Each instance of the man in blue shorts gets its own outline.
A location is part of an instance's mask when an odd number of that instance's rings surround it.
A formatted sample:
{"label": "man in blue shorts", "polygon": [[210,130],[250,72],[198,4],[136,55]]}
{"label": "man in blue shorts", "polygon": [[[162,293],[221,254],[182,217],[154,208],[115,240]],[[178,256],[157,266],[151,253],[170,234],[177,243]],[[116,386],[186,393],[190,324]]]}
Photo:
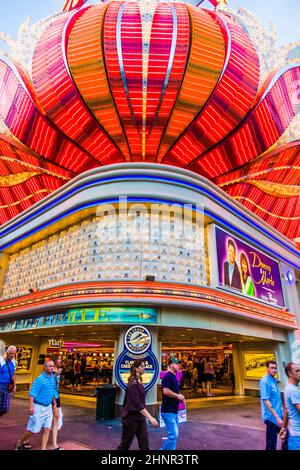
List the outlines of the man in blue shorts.
{"label": "man in blue shorts", "polygon": [[56,391],[56,383],[53,372],[54,365],[54,361],[46,361],[44,364],[44,372],[34,380],[29,395],[29,418],[25,432],[21,439],[15,444],[15,450],[22,450],[30,448],[25,444],[32,434],[38,433],[43,429],[41,448],[41,450],[46,450],[49,434],[52,426],[53,414],[54,412],[57,416],[57,410],[55,397]]}
{"label": "man in blue shorts", "polygon": [[[285,368],[285,372],[288,378],[288,382],[285,388],[284,394],[285,398],[286,411],[284,416],[284,420],[282,429],[280,433],[280,438],[285,441],[286,439],[288,442],[288,450],[300,450],[300,391],[298,387],[300,380],[300,366],[297,364],[291,362],[286,364]],[[290,424],[289,435],[287,440],[287,428],[288,420]]]}
{"label": "man in blue shorts", "polygon": [[159,450],[175,450],[178,437],[178,409],[180,401],[185,401],[185,396],[179,393],[179,383],[176,376],[179,366],[177,358],[171,357],[168,362],[168,372],[162,380],[162,400],[161,415],[167,430],[167,439]]}

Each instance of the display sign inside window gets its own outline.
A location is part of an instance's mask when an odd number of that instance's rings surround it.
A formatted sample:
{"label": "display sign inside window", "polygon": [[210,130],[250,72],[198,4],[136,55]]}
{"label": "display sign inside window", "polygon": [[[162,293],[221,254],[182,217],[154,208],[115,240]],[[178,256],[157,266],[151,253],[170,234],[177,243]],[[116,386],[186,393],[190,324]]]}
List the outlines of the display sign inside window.
{"label": "display sign inside window", "polygon": [[259,299],[273,306],[282,307],[284,306],[279,266],[278,262],[267,256],[253,247],[232,236],[232,235],[216,227],[215,230],[219,280],[220,285],[252,298]]}
{"label": "display sign inside window", "polygon": [[18,373],[23,372],[27,372],[30,370],[31,366],[33,348],[32,347],[22,346],[17,346],[17,355],[16,353],[17,368],[16,372]]}
{"label": "display sign inside window", "polygon": [[243,355],[244,369],[245,377],[251,379],[260,379],[266,375],[267,371],[266,362],[269,361],[275,361],[276,363],[276,358],[274,352],[251,353],[253,352],[246,353],[246,351]]}

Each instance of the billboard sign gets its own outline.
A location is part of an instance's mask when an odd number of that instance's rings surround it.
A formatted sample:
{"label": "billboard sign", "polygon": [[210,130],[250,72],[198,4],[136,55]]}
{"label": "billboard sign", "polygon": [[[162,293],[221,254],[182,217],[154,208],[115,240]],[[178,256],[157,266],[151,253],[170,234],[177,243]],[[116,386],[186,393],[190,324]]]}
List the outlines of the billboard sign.
{"label": "billboard sign", "polygon": [[231,289],[236,292],[262,301],[273,306],[280,307],[284,307],[284,302],[281,283],[280,271],[278,262],[264,254],[260,251],[228,233],[215,226],[216,246],[218,269],[219,285]]}

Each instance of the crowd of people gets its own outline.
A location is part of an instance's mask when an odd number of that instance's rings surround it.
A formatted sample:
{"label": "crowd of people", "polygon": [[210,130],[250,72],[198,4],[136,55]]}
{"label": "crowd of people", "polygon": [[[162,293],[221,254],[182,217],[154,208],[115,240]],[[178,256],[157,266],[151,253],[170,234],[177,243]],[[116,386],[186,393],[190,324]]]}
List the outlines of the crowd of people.
{"label": "crowd of people", "polygon": [[82,353],[72,352],[62,356],[62,362],[61,366],[62,370],[61,375],[61,386],[67,389],[71,389],[73,391],[80,391],[83,385],[99,383],[111,383],[112,379],[113,363],[111,359],[99,353]]}
{"label": "crowd of people", "polygon": [[[266,450],[276,450],[278,437],[282,441],[282,450],[300,450],[300,366],[292,362],[285,364],[285,373],[287,377],[287,383],[283,396],[279,389],[276,377],[278,364],[274,361],[266,361],[267,373],[260,381],[260,394],[262,419],[266,426]],[[29,441],[31,435],[42,432],[41,443],[41,450],[46,450],[51,430],[52,434],[51,449],[56,450],[63,450],[57,441],[58,433],[63,423],[63,414],[60,400],[59,387],[63,371],[63,359],[59,356],[53,358],[47,357],[44,364],[44,371],[33,381],[29,394],[29,417],[24,434],[15,444],[15,450],[24,450],[33,448]],[[149,450],[149,443],[146,419],[155,427],[159,426],[156,418],[151,415],[146,408],[146,393],[141,379],[145,369],[145,363],[143,359],[133,361],[121,414],[122,424],[122,435],[118,450],[129,450],[135,436],[138,440],[139,448],[143,450]],[[178,422],[178,412],[180,403],[185,406],[185,397],[180,391],[181,386],[178,371],[180,366],[177,357],[170,357],[167,362],[168,370],[162,380],[162,396],[161,417],[165,424],[167,433],[166,439],[160,450],[176,450],[179,431]],[[11,395],[16,389],[15,371],[17,346],[9,346],[5,353],[5,345],[0,340],[0,417],[9,411]],[[207,385],[207,394],[211,397],[212,364],[208,356],[198,362],[203,365],[202,371]],[[186,365],[193,371],[196,365],[188,360]],[[75,376],[76,368],[76,363],[81,357],[75,357],[73,366]]]}
{"label": "crowd of people", "polygon": [[235,385],[233,370],[230,363],[225,364],[225,361],[221,362],[212,360],[209,356],[201,357],[192,357],[191,355],[181,361],[182,378],[181,383],[181,390],[193,390],[209,397],[215,396],[211,388],[221,385],[230,383],[232,388],[231,392],[233,393]]}

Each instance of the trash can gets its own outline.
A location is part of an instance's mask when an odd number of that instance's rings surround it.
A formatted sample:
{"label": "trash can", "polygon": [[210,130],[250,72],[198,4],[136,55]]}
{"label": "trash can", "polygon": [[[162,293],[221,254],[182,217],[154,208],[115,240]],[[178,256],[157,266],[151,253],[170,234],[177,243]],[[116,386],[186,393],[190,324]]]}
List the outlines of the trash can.
{"label": "trash can", "polygon": [[95,392],[96,398],[97,396],[96,403],[96,420],[110,419],[115,418],[115,405],[116,397],[119,387],[114,385],[108,384],[104,384],[95,388]]}

